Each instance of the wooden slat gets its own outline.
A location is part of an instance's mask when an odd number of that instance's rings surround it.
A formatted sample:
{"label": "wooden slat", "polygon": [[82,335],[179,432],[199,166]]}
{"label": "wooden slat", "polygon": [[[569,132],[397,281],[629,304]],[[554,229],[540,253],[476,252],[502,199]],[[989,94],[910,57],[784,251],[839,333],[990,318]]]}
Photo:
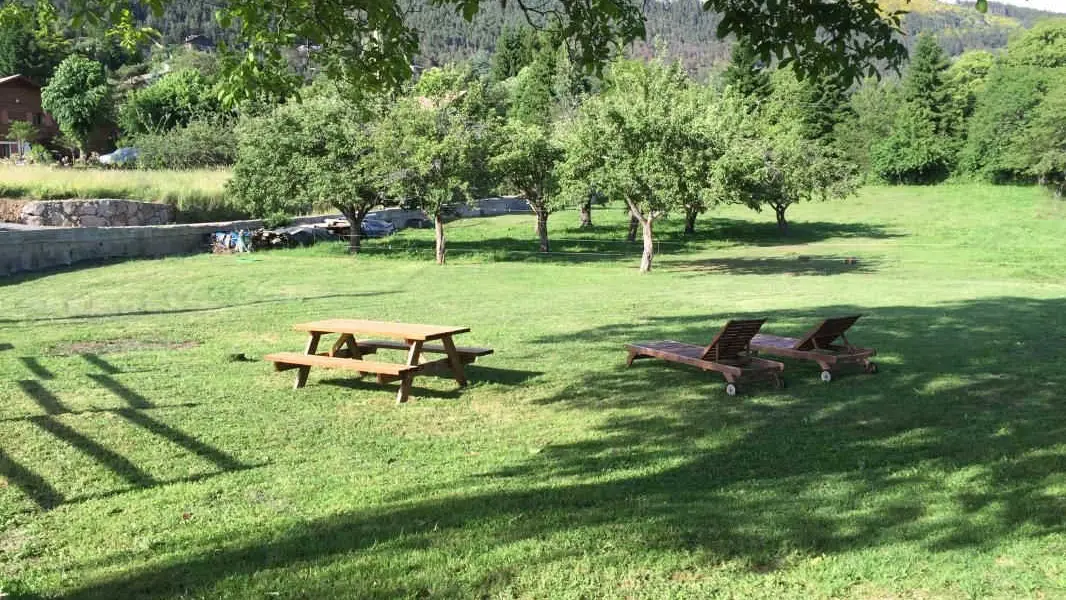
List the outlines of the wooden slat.
{"label": "wooden slat", "polygon": [[419,367],[399,364],[341,358],[320,354],[311,355],[294,352],[281,352],[267,355],[263,359],[282,365],[298,365],[308,367],[312,366],[341,369],[397,376],[409,372],[417,371]]}
{"label": "wooden slat", "polygon": [[760,333],[754,336],[751,341],[751,345],[752,349],[760,349],[764,348],[773,349],[794,349],[801,340],[798,338],[794,338],[778,336]]}
{"label": "wooden slat", "polygon": [[329,319],[295,325],[294,329],[301,331],[361,335],[377,335],[398,339],[422,341],[438,339],[445,336],[468,332],[471,330],[467,327],[444,326],[400,323],[350,319]]}
{"label": "wooden slat", "polygon": [[[388,340],[362,340],[358,342],[359,349],[385,349],[408,350],[409,346],[403,342]],[[481,347],[467,347],[457,346],[456,350],[461,355],[472,357],[477,357],[489,355],[494,353],[493,348]],[[433,344],[427,344],[422,346],[422,352],[437,353],[444,354],[446,351],[443,345]]]}
{"label": "wooden slat", "polygon": [[826,348],[853,326],[863,315],[852,315],[854,316],[828,318],[820,323],[799,340],[794,349],[799,350],[811,350],[817,348]]}
{"label": "wooden slat", "polygon": [[764,319],[754,319],[752,320],[730,320],[726,324],[705,349],[703,356],[704,360],[719,361],[736,359],[749,350],[750,341],[758,332],[765,321]]}

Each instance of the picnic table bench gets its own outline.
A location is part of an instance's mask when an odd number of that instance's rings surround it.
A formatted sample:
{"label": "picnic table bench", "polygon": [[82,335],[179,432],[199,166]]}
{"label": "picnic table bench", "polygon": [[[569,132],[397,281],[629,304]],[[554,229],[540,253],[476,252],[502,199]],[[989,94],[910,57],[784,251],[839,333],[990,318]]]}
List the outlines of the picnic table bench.
{"label": "picnic table bench", "polygon": [[[468,384],[463,365],[472,363],[479,357],[494,353],[491,348],[469,347],[456,347],[452,336],[471,331],[466,327],[456,327],[348,319],[330,319],[294,325],[294,329],[307,332],[309,337],[304,353],[283,352],[267,355],[265,359],[274,363],[277,371],[298,369],[295,388],[302,388],[306,383],[311,367],[319,367],[350,370],[360,374],[376,374],[379,384],[399,380],[401,384],[397,396],[397,402],[406,402],[409,396],[413,378],[417,374],[448,372],[462,388]],[[364,356],[376,354],[381,348],[407,351],[407,361],[403,364],[365,360]],[[320,353],[318,349],[322,336],[339,334],[328,352]],[[422,353],[445,354],[443,358],[421,363]],[[393,339],[381,340],[357,340],[356,336],[379,336]],[[440,342],[436,344],[425,344],[432,341]]]}

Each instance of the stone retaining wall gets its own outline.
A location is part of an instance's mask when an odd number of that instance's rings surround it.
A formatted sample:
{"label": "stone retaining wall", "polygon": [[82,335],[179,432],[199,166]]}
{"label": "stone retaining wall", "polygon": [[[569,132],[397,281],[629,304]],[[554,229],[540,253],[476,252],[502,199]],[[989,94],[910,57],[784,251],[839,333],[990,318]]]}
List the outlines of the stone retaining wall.
{"label": "stone retaining wall", "polygon": [[21,230],[0,229],[0,276],[65,266],[84,261],[104,260],[108,259],[158,257],[207,251],[206,235],[218,231],[261,228],[261,220],[231,222],[138,227],[78,228],[56,228]]}
{"label": "stone retaining wall", "polygon": [[34,201],[26,203],[21,209],[20,222],[27,225],[36,226],[75,227],[105,227],[163,225],[174,221],[174,209],[169,204],[141,202],[117,199],[95,199],[88,200]]}

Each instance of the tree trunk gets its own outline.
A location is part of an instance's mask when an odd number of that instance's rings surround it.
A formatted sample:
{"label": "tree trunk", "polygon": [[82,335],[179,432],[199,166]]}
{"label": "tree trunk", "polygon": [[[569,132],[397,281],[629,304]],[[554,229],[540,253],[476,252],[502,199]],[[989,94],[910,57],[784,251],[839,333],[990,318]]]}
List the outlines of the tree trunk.
{"label": "tree trunk", "polygon": [[348,252],[351,254],[358,254],[361,249],[361,241],[363,236],[361,228],[364,219],[368,211],[367,209],[360,209],[354,206],[340,207],[341,212],[348,221],[350,226],[348,241],[349,241]]}
{"label": "tree trunk", "polygon": [[640,270],[641,273],[646,273],[651,271],[654,252],[653,227],[653,219],[647,218],[641,223],[643,232],[643,253]]}
{"label": "tree trunk", "polygon": [[788,207],[787,205],[774,205],[775,214],[779,231],[782,235],[788,235],[788,223],[786,219],[786,211]]}
{"label": "tree trunk", "polygon": [[539,238],[540,247],[539,248],[539,252],[546,253],[550,252],[550,247],[548,233],[548,218],[549,214],[547,210],[542,208],[536,211],[536,232]]}
{"label": "tree trunk", "polygon": [[639,219],[635,215],[631,215],[627,237],[627,242],[635,242],[637,233],[640,223]]}
{"label": "tree trunk", "polygon": [[699,213],[698,208],[691,206],[686,206],[685,224],[684,233],[687,234],[694,234],[696,221]]}
{"label": "tree trunk", "polygon": [[582,203],[579,208],[580,214],[580,222],[579,229],[593,229],[592,216],[592,204],[590,199]]}
{"label": "tree trunk", "polygon": [[441,211],[439,209],[434,215],[435,230],[436,250],[436,263],[439,265],[445,265],[446,243],[444,228],[444,223]]}

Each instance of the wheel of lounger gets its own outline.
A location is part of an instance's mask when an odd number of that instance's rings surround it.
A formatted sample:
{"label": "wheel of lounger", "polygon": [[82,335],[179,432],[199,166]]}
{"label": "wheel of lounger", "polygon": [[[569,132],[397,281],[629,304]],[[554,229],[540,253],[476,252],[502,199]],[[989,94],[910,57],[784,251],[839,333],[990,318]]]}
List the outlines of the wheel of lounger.
{"label": "wheel of lounger", "polygon": [[828,383],[832,381],[832,373],[828,370],[824,370],[821,374],[821,380],[826,383]]}
{"label": "wheel of lounger", "polygon": [[735,396],[737,393],[737,389],[734,383],[728,383],[725,389],[727,396]]}
{"label": "wheel of lounger", "polygon": [[873,374],[878,373],[878,365],[874,362],[869,362],[864,365],[864,369],[866,373]]}

